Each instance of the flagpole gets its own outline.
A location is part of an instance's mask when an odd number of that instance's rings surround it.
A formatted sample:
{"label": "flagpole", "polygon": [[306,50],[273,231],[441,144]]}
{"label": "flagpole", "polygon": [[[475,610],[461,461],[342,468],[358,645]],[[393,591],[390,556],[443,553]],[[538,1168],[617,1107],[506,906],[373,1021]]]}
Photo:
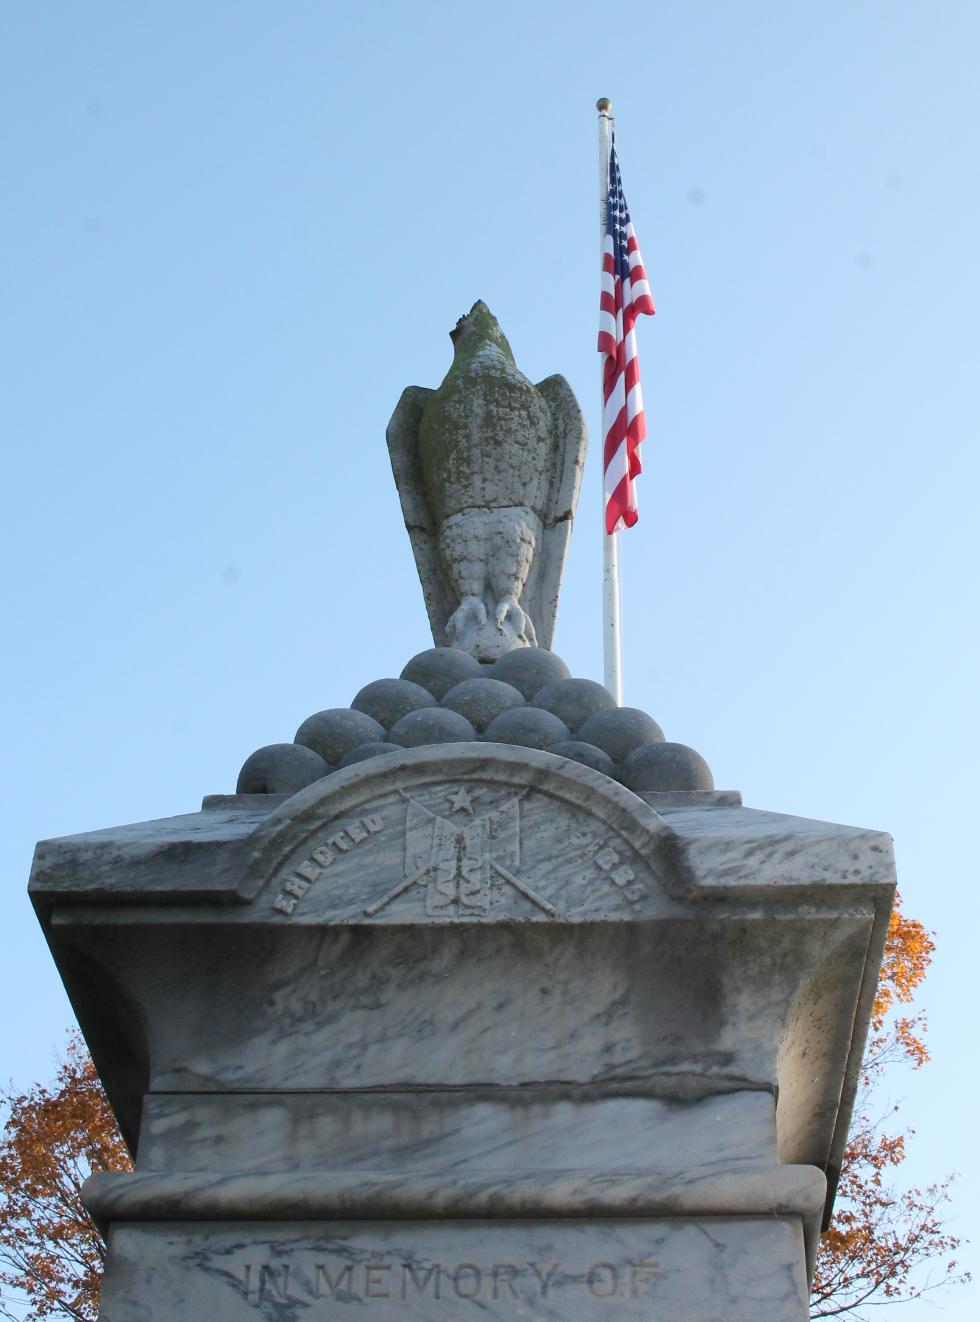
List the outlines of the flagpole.
{"label": "flagpole", "polygon": [[[618,557],[618,533],[606,533],[604,463],[600,455],[600,480],[603,489],[600,509],[603,550],[603,626],[604,683],[620,707],[623,700],[619,570]],[[600,262],[604,251],[606,228],[606,212],[608,185],[609,140],[613,121],[611,101],[607,98],[597,100],[599,139],[599,198]],[[600,378],[600,406],[603,402],[602,372]],[[599,437],[604,440],[604,426],[600,425]]]}

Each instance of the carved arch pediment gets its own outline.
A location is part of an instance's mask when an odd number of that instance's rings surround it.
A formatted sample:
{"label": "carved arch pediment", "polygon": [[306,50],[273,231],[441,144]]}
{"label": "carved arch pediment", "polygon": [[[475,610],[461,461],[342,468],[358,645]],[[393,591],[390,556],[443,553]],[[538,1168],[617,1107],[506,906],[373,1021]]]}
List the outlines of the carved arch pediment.
{"label": "carved arch pediment", "polygon": [[276,807],[252,838],[250,856],[239,890],[240,898],[266,905],[283,919],[347,924],[482,921],[614,921],[657,916],[685,889],[670,827],[650,806],[604,775],[553,754],[495,744],[464,744],[415,749],[370,760],[325,778]]}

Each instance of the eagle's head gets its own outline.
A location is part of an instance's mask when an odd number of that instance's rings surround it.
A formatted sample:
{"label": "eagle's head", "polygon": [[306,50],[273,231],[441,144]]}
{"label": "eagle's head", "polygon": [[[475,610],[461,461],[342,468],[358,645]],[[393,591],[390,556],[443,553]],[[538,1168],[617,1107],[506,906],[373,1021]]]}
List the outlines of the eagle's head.
{"label": "eagle's head", "polygon": [[481,300],[476,301],[468,314],[461,316],[449,334],[455,348],[455,360],[459,361],[461,357],[467,357],[488,344],[497,347],[514,364],[514,358],[511,348],[496,319],[486,304]]}

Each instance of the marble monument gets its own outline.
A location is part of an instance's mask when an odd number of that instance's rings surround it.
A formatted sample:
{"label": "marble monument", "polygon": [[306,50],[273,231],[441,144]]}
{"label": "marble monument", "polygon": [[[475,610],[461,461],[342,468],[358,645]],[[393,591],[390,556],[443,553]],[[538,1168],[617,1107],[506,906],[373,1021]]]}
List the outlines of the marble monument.
{"label": "marble monument", "polygon": [[549,645],[585,442],[580,412],[560,377],[533,388],[520,374],[491,313],[479,302],[455,331],[456,361],[439,392],[405,392],[389,428],[389,445],[436,645],[410,658],[400,675],[368,682],[349,704],[309,715],[291,739],[248,756],[233,794],[207,795],[199,812],[39,843],[29,891],[136,1164],[133,1173],[92,1175],[83,1193],[110,1246],[100,1316],[104,1322],[297,1322],[301,1319],[668,1319],[672,1322],[803,1322],[817,1236],[831,1209],[894,889],[891,841],[883,833],[746,808],[737,792],[716,789],[705,759],[589,679],[575,678]]}

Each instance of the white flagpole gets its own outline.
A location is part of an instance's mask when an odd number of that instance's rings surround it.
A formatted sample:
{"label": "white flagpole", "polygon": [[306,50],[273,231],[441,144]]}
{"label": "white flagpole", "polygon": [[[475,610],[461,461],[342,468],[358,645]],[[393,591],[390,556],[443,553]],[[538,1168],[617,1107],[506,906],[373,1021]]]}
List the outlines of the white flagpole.
{"label": "white flagpole", "polygon": [[[603,644],[605,685],[621,707],[623,699],[619,569],[618,560],[618,533],[607,534],[605,526],[605,500],[604,467],[600,452],[600,481],[602,485],[602,497],[600,511],[603,548]],[[609,140],[613,121],[611,100],[602,97],[597,102],[599,136],[600,262],[605,244],[607,195],[608,189]],[[600,419],[602,415],[602,378],[600,378]],[[600,422],[600,447],[604,439],[604,425]]]}

